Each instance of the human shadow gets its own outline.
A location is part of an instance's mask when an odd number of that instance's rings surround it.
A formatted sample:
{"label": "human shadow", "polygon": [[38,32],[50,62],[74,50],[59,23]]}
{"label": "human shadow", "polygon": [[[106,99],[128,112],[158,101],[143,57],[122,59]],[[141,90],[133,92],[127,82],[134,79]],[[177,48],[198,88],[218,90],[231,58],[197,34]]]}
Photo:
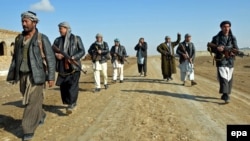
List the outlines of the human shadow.
{"label": "human shadow", "polygon": [[66,108],[65,107],[65,106],[51,105],[49,105],[43,104],[43,109],[48,112],[56,114],[59,116],[66,116],[68,115],[61,110]]}
{"label": "human shadow", "polygon": [[5,115],[0,114],[0,129],[2,129],[10,133],[19,138],[23,137],[22,136],[22,130],[21,123],[21,119],[14,119],[13,117]]}
{"label": "human shadow", "polygon": [[22,103],[22,100],[17,100],[19,101],[13,101],[1,104],[4,105],[12,105],[20,108],[24,108],[25,107]]}
{"label": "human shadow", "polygon": [[172,82],[174,81],[168,81],[168,82],[162,79],[156,79],[142,78],[125,78],[124,81],[129,82],[139,82],[154,83],[164,84],[177,85],[181,85],[183,84]]}
{"label": "human shadow", "polygon": [[182,94],[176,93],[172,93],[165,91],[158,91],[142,90],[122,90],[120,91],[129,92],[136,92],[145,94],[149,94],[160,95],[172,97],[177,98],[191,100],[201,102],[208,102],[213,103],[220,104],[222,103],[211,101],[209,100],[218,100],[218,98],[206,96],[197,96],[189,94]]}
{"label": "human shadow", "polygon": [[250,66],[246,65],[245,64],[244,68],[250,68]]}

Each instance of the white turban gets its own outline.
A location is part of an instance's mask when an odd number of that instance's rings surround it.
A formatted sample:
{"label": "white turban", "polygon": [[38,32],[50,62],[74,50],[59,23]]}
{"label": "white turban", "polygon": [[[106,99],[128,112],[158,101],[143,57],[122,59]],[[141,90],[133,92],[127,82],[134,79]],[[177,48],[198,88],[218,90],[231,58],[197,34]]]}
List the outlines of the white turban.
{"label": "white turban", "polygon": [[31,21],[38,22],[39,20],[37,16],[35,15],[37,14],[31,11],[25,11],[27,12],[23,12],[21,15],[22,20],[23,18],[27,18],[31,20]]}

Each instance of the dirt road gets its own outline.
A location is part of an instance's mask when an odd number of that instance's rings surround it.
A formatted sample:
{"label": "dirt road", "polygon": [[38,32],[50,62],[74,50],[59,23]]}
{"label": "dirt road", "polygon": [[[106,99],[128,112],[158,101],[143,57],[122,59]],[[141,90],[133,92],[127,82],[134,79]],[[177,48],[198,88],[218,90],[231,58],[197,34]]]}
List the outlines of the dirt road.
{"label": "dirt road", "polygon": [[[201,67],[196,69],[197,73],[196,78],[198,85],[192,87],[188,85],[182,87],[179,77],[179,73],[176,74],[173,81],[167,82],[162,81],[159,57],[150,57],[148,60],[148,77],[139,77],[136,64],[134,58],[130,59],[130,63],[125,66],[125,83],[121,83],[111,84],[108,90],[103,89],[97,94],[91,92],[94,87],[91,68],[88,75],[82,75],[80,82],[80,90],[77,109],[73,114],[69,116],[65,115],[65,106],[61,102],[58,87],[47,89],[44,105],[47,115],[46,123],[38,128],[36,132],[33,140],[38,141],[226,141],[226,124],[250,124],[250,96],[240,84],[235,84],[237,88],[233,89],[232,99],[230,104],[224,105],[218,93],[218,85],[214,77],[210,77],[206,74],[211,70],[211,66],[204,68]],[[18,87],[8,85],[3,81],[1,81],[0,110],[0,141],[6,141],[19,140],[22,135],[22,130],[20,126],[22,115],[21,97],[18,91]],[[249,67],[244,81],[249,87]],[[212,69],[215,74],[215,67]],[[112,76],[111,71],[108,76]]]}

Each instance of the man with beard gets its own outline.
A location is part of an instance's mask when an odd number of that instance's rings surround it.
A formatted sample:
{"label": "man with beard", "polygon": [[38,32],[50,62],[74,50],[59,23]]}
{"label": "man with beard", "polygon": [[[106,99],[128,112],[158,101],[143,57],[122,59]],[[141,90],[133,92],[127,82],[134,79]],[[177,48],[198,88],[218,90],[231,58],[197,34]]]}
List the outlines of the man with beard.
{"label": "man with beard", "polygon": [[147,48],[148,50],[147,42],[144,41],[144,38],[141,37],[139,40],[138,44],[136,45],[134,49],[137,51],[136,55],[137,59],[138,71],[140,74],[140,76],[145,76],[146,78],[147,74]]}
{"label": "man with beard", "polygon": [[111,57],[112,57],[111,61],[113,66],[113,82],[116,83],[118,74],[119,72],[120,82],[121,83],[123,83],[124,76],[123,71],[125,58],[127,55],[125,47],[122,45],[120,43],[119,39],[116,38],[114,41],[115,43],[114,47],[113,45],[110,51]]}
{"label": "man with beard", "polygon": [[[61,96],[63,104],[67,104],[69,106],[65,109],[67,114],[71,114],[76,108],[79,90],[79,81],[81,73],[81,64],[80,59],[85,55],[85,51],[81,38],[71,33],[71,28],[68,22],[63,22],[58,25],[60,34],[61,36],[55,39],[53,46],[56,58],[56,70],[58,73],[57,82],[56,80],[56,85],[61,87],[60,88]],[[68,56],[71,58],[67,58],[61,53],[65,53]],[[73,63],[74,60],[76,64]],[[59,50],[60,52],[57,51]]]}
{"label": "man with beard", "polygon": [[174,47],[179,43],[181,39],[181,36],[178,32],[177,37],[177,41],[173,42],[171,42],[171,38],[168,36],[165,37],[165,42],[160,44],[157,48],[157,50],[161,55],[161,66],[163,78],[166,81],[173,80],[172,75],[172,74],[176,73],[176,66],[174,54]]}
{"label": "man with beard", "polygon": [[183,84],[184,86],[187,79],[191,80],[191,85],[195,85],[197,84],[194,80],[194,70],[193,68],[195,56],[195,47],[193,43],[191,41],[191,36],[190,34],[186,34],[185,36],[185,40],[181,43],[179,45],[176,51],[176,52],[179,56],[180,60],[179,58],[180,66],[179,64],[180,70],[181,81],[183,81]]}
{"label": "man with beard", "polygon": [[229,21],[222,21],[220,25],[221,31],[216,35],[212,38],[212,43],[218,46],[210,49],[214,54],[215,52],[215,57],[217,70],[217,74],[220,86],[219,91],[220,94],[222,94],[221,99],[225,101],[226,104],[230,101],[230,97],[232,86],[233,76],[234,66],[234,62],[235,54],[230,50],[234,49],[238,50],[237,40],[236,39],[231,30],[231,22]]}
{"label": "man with beard", "polygon": [[7,81],[11,81],[14,83],[20,81],[20,90],[23,96],[23,105],[25,105],[22,122],[23,134],[24,132],[23,139],[24,141],[32,139],[35,131],[39,124],[43,124],[45,119],[46,115],[42,108],[43,98],[43,90],[45,81],[48,81],[49,88],[54,85],[55,73],[55,59],[51,44],[47,36],[43,34],[38,32],[36,26],[38,22],[38,18],[34,12],[28,11],[21,14],[22,24],[23,28],[23,32],[17,36],[15,40],[14,51],[12,61],[7,78]]}
{"label": "man with beard", "polygon": [[96,40],[90,47],[88,51],[88,52],[91,56],[92,60],[94,73],[95,87],[94,92],[100,92],[101,89],[100,74],[101,76],[100,72],[102,72],[104,79],[104,85],[105,89],[108,89],[108,82],[107,67],[107,63],[109,52],[109,48],[107,42],[103,41],[103,37],[99,32],[96,36]]}

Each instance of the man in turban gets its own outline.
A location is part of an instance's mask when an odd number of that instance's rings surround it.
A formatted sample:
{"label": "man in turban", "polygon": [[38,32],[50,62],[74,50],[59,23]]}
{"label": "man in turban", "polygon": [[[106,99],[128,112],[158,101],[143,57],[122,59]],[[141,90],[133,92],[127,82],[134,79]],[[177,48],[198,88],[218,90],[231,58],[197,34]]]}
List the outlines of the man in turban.
{"label": "man in turban", "polygon": [[88,52],[91,56],[93,64],[94,76],[95,83],[95,87],[94,92],[100,92],[101,88],[100,79],[100,72],[102,72],[104,79],[104,88],[107,89],[108,89],[108,83],[107,66],[107,60],[109,59],[107,55],[109,55],[109,48],[107,42],[103,41],[103,37],[102,34],[98,33],[96,36],[96,40],[90,47],[88,51]]}
{"label": "man in turban", "polygon": [[[230,101],[230,97],[232,86],[233,77],[234,65],[234,60],[235,54],[229,50],[235,49],[238,50],[238,47],[236,37],[232,34],[231,27],[231,22],[229,21],[222,21],[220,25],[221,31],[216,35],[212,38],[212,43],[218,46],[216,48],[212,48],[212,52],[215,53],[215,57],[217,70],[217,74],[220,86],[219,91],[220,94],[222,94],[221,99],[225,101],[225,103],[229,103]],[[227,52],[229,53],[227,57],[224,56],[225,52]]]}
{"label": "man in turban", "polygon": [[44,84],[47,80],[50,88],[54,85],[55,73],[55,59],[51,44],[47,36],[43,34],[38,32],[36,26],[39,20],[34,12],[28,11],[21,14],[22,24],[23,28],[23,32],[16,37],[15,41],[13,58],[12,61],[7,78],[7,81],[10,81],[14,83],[20,81],[20,90],[23,96],[23,105],[25,105],[22,122],[22,126],[24,134],[23,139],[24,141],[29,140],[34,136],[34,133],[39,124],[43,124],[45,119],[46,115],[42,108],[43,98],[43,94]]}
{"label": "man in turban", "polygon": [[[77,67],[75,63],[74,65],[71,61],[76,61],[79,66],[81,66],[81,64],[80,59],[85,55],[85,51],[81,38],[71,33],[71,29],[70,25],[66,22],[63,22],[58,25],[60,34],[60,37],[56,38],[54,42],[53,47],[58,49],[61,51],[59,52],[54,49],[56,58],[56,70],[58,73],[57,82],[56,80],[56,85],[61,87],[60,88],[61,96],[63,104],[67,104],[66,112],[67,114],[71,114],[76,108],[79,90],[79,81],[81,73],[81,67]],[[61,52],[62,52],[66,54],[71,58],[66,58]]]}
{"label": "man in turban", "polygon": [[165,37],[165,42],[160,44],[157,48],[157,50],[161,55],[161,66],[163,78],[166,81],[173,80],[172,75],[172,74],[176,73],[176,65],[174,55],[174,47],[179,44],[179,43],[181,39],[181,36],[178,32],[177,37],[177,41],[173,42],[171,42],[171,38],[168,36]]}

